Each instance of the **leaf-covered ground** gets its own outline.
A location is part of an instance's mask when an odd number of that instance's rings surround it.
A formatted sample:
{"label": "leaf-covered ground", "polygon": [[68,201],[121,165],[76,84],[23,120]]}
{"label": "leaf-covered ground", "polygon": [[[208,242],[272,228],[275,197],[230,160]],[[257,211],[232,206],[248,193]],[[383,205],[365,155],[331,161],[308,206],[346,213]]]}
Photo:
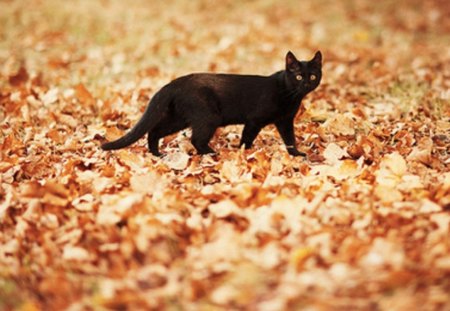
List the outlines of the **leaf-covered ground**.
{"label": "leaf-covered ground", "polygon": [[[39,310],[169,309],[175,310],[450,310],[450,19],[448,1],[357,1],[320,0],[316,1],[111,1],[3,0],[0,7],[0,309]],[[145,138],[129,148],[114,152],[103,152],[98,145],[121,135],[139,119],[150,97],[162,86],[177,76],[198,71],[268,74],[283,68],[285,52],[292,50],[300,59],[309,59],[318,48],[324,56],[322,85],[305,99],[296,121],[297,143],[308,159],[288,155],[275,129],[269,126],[259,135],[252,150],[237,149],[242,126],[231,126],[218,130],[210,145],[219,153],[215,156],[197,156],[189,141],[190,130],[165,138],[160,147],[167,156],[157,159],[147,152]]]}

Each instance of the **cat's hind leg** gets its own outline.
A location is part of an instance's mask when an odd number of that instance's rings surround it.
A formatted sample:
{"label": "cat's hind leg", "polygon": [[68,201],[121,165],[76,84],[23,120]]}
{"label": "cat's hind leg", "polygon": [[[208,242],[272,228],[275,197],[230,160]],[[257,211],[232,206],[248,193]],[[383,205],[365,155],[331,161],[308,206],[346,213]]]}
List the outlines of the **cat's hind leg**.
{"label": "cat's hind leg", "polygon": [[212,112],[207,115],[207,119],[205,121],[205,115],[201,118],[195,118],[192,122],[192,136],[191,141],[198,153],[201,154],[215,153],[215,151],[209,146],[209,142],[214,135],[217,129],[221,124],[221,119],[219,114]]}
{"label": "cat's hind leg", "polygon": [[192,143],[199,154],[216,153],[208,144],[216,131],[220,124],[216,123],[209,122],[204,124],[192,124]]}
{"label": "cat's hind leg", "polygon": [[159,151],[159,141],[161,137],[158,132],[154,131],[148,133],[148,138],[147,136],[148,142],[148,147],[150,152],[155,156],[160,157],[161,155],[161,153]]}
{"label": "cat's hind leg", "polygon": [[165,119],[155,128],[148,133],[148,146],[149,150],[153,155],[157,156],[161,156],[161,153],[159,151],[159,140],[164,137],[175,133],[186,128],[187,124],[183,121],[179,119],[173,118],[168,118],[170,119]]}
{"label": "cat's hind leg", "polygon": [[204,154],[215,153],[213,149],[208,145],[216,130],[222,123],[222,119],[220,105],[220,99],[214,90],[208,87],[196,87],[189,93],[184,95],[183,99],[175,108],[178,114],[183,116],[192,129],[192,135],[191,142],[199,154]]}
{"label": "cat's hind leg", "polygon": [[254,141],[261,129],[261,126],[256,125],[252,123],[249,123],[245,124],[240,143],[240,146],[245,145],[245,149],[250,149]]}
{"label": "cat's hind leg", "polygon": [[217,128],[221,126],[222,120],[220,108],[220,101],[216,93],[211,88],[201,88],[194,91],[189,98],[184,98],[184,105],[179,105],[177,108],[181,110],[180,114],[185,116],[185,118],[192,129],[192,135],[191,142],[199,154],[205,154],[216,153],[209,145],[209,142],[213,136]]}

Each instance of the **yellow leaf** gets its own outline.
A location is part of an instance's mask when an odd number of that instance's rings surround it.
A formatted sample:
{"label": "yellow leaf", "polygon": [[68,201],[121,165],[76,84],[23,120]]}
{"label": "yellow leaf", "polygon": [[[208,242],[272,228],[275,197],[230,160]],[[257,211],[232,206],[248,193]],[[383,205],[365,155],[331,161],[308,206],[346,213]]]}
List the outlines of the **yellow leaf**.
{"label": "yellow leaf", "polygon": [[28,301],[24,303],[16,310],[19,311],[37,311],[42,310],[33,302]]}
{"label": "yellow leaf", "polygon": [[355,40],[356,41],[361,42],[363,43],[368,41],[370,36],[368,35],[370,34],[366,31],[361,30],[354,33],[353,36]]}
{"label": "yellow leaf", "polygon": [[308,258],[309,258],[314,254],[314,250],[312,248],[308,247],[301,247],[303,248],[299,248],[294,251],[291,257],[291,262],[295,267],[297,271],[299,271],[303,269],[304,264]]}

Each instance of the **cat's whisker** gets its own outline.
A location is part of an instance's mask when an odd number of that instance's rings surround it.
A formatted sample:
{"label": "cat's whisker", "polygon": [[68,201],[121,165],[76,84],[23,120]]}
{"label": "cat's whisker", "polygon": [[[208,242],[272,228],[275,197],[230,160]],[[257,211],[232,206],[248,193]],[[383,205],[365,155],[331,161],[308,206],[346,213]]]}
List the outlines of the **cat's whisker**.
{"label": "cat's whisker", "polygon": [[291,90],[285,94],[283,95],[287,98],[294,97],[296,97],[300,95],[300,90],[296,89],[292,89],[294,90]]}

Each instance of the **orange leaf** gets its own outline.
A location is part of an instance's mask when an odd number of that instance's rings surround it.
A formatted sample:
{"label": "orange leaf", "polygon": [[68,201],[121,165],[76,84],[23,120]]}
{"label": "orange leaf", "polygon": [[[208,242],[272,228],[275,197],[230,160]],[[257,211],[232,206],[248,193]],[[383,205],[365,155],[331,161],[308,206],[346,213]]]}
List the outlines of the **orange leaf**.
{"label": "orange leaf", "polygon": [[81,84],[81,83],[77,85],[75,89],[75,93],[76,97],[81,103],[89,105],[93,105],[95,101],[94,97],[92,95],[83,84]]}
{"label": "orange leaf", "polygon": [[18,86],[24,83],[28,80],[29,76],[27,71],[26,70],[23,66],[21,66],[17,73],[11,76],[9,76],[9,83],[13,86]]}

